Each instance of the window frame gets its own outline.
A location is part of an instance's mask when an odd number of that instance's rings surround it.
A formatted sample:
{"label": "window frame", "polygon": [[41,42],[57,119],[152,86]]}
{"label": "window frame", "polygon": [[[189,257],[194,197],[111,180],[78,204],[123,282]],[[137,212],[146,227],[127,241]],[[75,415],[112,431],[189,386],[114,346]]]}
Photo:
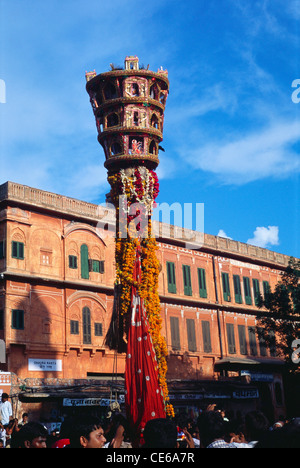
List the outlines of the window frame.
{"label": "window frame", "polygon": [[229,273],[227,272],[222,272],[222,276],[221,274],[222,280],[223,298],[225,302],[231,302],[231,293],[230,286]]}
{"label": "window frame", "polygon": [[173,351],[181,351],[180,335],[179,318],[174,316],[170,316],[170,320],[171,340],[171,346]]}
{"label": "window frame", "polygon": [[250,282],[250,278],[246,276],[244,276],[243,279],[244,293],[245,301],[246,305],[251,305],[253,304],[252,299]]}
{"label": "window frame", "polygon": [[234,324],[230,323],[226,323],[227,341],[228,349],[228,353],[231,354],[237,354],[236,345],[235,335]]}
{"label": "window frame", "polygon": [[167,275],[168,291],[169,293],[176,294],[177,290],[176,285],[176,274],[175,263],[170,261],[167,261],[166,264]]}
{"label": "window frame", "polygon": [[198,267],[200,268],[197,269],[198,275],[199,292],[200,298],[207,298],[208,295],[207,290],[206,274],[206,270],[203,268]]}
{"label": "window frame", "polygon": [[243,302],[242,298],[241,281],[240,275],[235,275],[237,274],[233,275],[234,290],[235,298],[235,303],[240,304],[244,303]]}
{"label": "window frame", "polygon": [[22,242],[16,241],[12,241],[11,246],[12,247],[11,252],[12,258],[23,260],[24,260],[25,256],[25,244]]}
{"label": "window frame", "polygon": [[191,269],[190,265],[186,265],[184,264],[182,265],[183,279],[184,291],[184,295],[188,296],[192,296],[192,286],[191,273]]}
{"label": "window frame", "polygon": [[25,328],[25,314],[24,310],[20,309],[12,309],[11,312],[11,328],[15,330],[24,330]]}

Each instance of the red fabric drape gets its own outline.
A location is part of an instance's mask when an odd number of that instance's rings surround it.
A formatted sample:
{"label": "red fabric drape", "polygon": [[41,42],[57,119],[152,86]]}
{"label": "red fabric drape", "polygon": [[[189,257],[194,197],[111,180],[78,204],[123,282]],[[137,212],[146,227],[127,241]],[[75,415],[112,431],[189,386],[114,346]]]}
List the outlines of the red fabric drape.
{"label": "red fabric drape", "polygon": [[[165,418],[166,416],[162,391],[158,383],[157,361],[151,338],[145,307],[136,287],[132,287],[131,319],[128,336],[125,376],[125,401],[127,417],[136,434],[139,434],[148,420],[158,418]],[[135,265],[134,270],[134,279],[139,283],[141,279],[141,256],[139,248],[137,248]]]}

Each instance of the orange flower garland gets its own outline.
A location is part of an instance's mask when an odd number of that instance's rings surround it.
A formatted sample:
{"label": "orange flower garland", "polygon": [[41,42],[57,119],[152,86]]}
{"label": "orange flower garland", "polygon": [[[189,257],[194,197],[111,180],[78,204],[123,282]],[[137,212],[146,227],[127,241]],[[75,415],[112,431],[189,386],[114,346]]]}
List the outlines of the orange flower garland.
{"label": "orange flower garland", "polygon": [[[148,171],[146,180],[140,177],[140,172],[136,169],[132,177],[127,177],[121,172],[110,175],[108,179],[111,186],[111,198],[117,210],[117,226],[116,249],[115,255],[116,259],[116,283],[121,284],[120,303],[120,314],[123,321],[123,328],[126,334],[129,326],[131,299],[131,289],[132,285],[138,286],[140,295],[144,300],[152,341],[156,354],[159,383],[164,395],[166,414],[174,418],[174,410],[172,405],[170,404],[166,379],[167,367],[167,357],[168,353],[165,338],[161,335],[162,321],[160,311],[160,302],[158,292],[159,263],[156,253],[157,247],[155,238],[151,237],[151,222],[150,217],[153,203],[158,193],[158,183],[156,174],[152,171]],[[146,201],[146,208],[143,214],[148,218],[146,230],[138,237],[128,229],[131,219],[119,204],[119,195],[125,195],[128,207],[137,201]],[[140,243],[142,250],[142,282],[138,285],[134,282],[133,275],[136,247]],[[126,238],[121,238],[120,224],[124,225],[124,217],[126,217]]]}

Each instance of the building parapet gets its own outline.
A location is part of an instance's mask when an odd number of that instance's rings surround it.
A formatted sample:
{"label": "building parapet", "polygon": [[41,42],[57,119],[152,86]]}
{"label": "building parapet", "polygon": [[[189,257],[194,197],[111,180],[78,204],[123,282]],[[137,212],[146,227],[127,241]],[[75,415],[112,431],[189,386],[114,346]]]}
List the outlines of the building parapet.
{"label": "building parapet", "polygon": [[[192,246],[195,240],[195,249],[210,251],[217,255],[226,254],[244,258],[253,261],[254,260],[271,264],[284,268],[288,265],[290,257],[286,255],[263,248],[230,239],[199,232],[154,221],[153,226],[154,234],[159,238],[168,242],[177,241],[186,245],[187,247]],[[0,186],[0,202],[6,200],[13,201],[38,208],[41,208],[79,218],[83,218],[96,223],[104,218],[106,223],[113,225],[115,224],[115,211],[102,205],[98,205],[61,195],[45,191],[9,181]]]}

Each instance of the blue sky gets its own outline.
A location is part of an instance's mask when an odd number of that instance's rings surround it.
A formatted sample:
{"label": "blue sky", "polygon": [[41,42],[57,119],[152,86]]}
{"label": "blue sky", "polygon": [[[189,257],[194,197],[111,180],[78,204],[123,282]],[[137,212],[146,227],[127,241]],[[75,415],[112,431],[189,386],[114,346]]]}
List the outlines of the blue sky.
{"label": "blue sky", "polygon": [[153,0],[149,3],[138,0],[116,0],[109,2],[102,0],[47,0],[0,0],[0,183],[9,180],[96,203],[102,203],[109,188],[106,178],[103,151],[97,141],[96,127],[85,86],[85,71],[96,69],[97,74],[110,70],[109,63],[122,64],[126,55],[138,55],[141,62],[155,71],[161,66],[169,71],[170,88],[165,117],[164,141],[158,171],[160,182],[159,203],[205,203],[205,233],[227,236],[242,242],[249,242],[289,255],[300,257],[299,227],[300,117],[300,82],[292,89],[292,83],[300,78],[300,0]]}

